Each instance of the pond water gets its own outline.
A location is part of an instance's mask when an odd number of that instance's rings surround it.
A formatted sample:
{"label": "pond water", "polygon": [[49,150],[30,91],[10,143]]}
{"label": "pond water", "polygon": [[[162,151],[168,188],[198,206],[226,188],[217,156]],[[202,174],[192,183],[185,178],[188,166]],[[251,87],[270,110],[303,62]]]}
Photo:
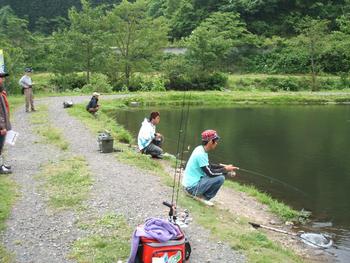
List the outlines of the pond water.
{"label": "pond water", "polygon": [[[190,148],[185,157],[200,143],[200,133],[205,129],[216,129],[221,137],[217,149],[209,155],[212,162],[230,163],[239,167],[256,172],[266,177],[241,171],[237,180],[250,184],[297,209],[304,209],[312,211],[314,221],[310,227],[312,231],[333,234],[335,242],[339,248],[331,252],[336,253],[338,262],[348,262],[350,257],[350,127],[350,106],[245,106],[226,108],[206,108],[190,107],[185,146]],[[161,122],[156,129],[165,136],[164,151],[176,154],[178,133],[181,117],[181,108],[157,108],[161,113]],[[127,111],[120,111],[116,113],[116,120],[125,126],[136,137],[142,121],[152,109],[139,109]],[[266,179],[270,177],[275,179]]]}

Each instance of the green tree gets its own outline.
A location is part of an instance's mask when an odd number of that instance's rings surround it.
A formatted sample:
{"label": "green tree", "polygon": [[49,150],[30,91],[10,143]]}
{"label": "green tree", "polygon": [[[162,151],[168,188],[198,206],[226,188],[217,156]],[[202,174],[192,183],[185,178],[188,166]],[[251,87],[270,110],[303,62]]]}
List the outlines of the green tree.
{"label": "green tree", "polygon": [[117,6],[107,14],[106,21],[107,28],[110,33],[109,38],[110,47],[114,47],[114,54],[115,60],[118,66],[115,71],[124,71],[125,83],[127,87],[129,87],[131,75],[134,71],[143,72],[147,71],[152,68],[151,61],[161,54],[161,48],[166,46],[167,42],[167,35],[168,29],[164,19],[161,17],[154,19],[147,14],[147,1],[139,0],[133,3],[124,0],[121,4]]}
{"label": "green tree", "polygon": [[72,38],[71,40],[75,43],[75,47],[81,47],[76,51],[80,50],[80,60],[82,64],[82,69],[86,72],[87,84],[90,80],[90,74],[94,69],[98,68],[98,63],[94,64],[95,59],[97,54],[101,53],[101,45],[102,47],[104,33],[101,29],[101,23],[103,15],[103,6],[99,6],[95,8],[93,8],[88,0],[81,0],[82,10],[79,12],[74,8],[71,9],[68,16],[71,23],[70,29]]}
{"label": "green tree", "polygon": [[174,14],[174,15],[170,22],[170,29],[171,27],[170,35],[172,39],[181,39],[182,37],[186,37],[190,35],[191,33],[197,26],[200,23],[201,17],[197,12],[193,5],[192,0],[181,0],[180,6]]}
{"label": "green tree", "polygon": [[310,62],[310,68],[312,79],[312,90],[315,91],[319,89],[317,82],[317,76],[322,69],[321,67],[320,58],[323,51],[327,42],[327,34],[329,21],[325,20],[317,20],[307,17],[300,24],[298,30],[300,33],[296,40],[300,44],[300,48],[303,48],[306,52],[309,58]]}
{"label": "green tree", "polygon": [[199,25],[192,33],[188,40],[188,57],[189,61],[198,68],[200,72],[212,72],[220,69],[222,62],[233,48],[240,45],[251,42],[252,36],[246,29],[245,24],[240,21],[238,14],[218,12],[213,14]]}

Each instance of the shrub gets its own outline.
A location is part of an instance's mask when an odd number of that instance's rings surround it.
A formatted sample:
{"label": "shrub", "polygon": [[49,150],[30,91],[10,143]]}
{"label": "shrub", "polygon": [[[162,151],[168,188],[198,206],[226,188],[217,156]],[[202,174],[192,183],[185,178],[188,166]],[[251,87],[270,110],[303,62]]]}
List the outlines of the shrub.
{"label": "shrub", "polygon": [[192,76],[173,76],[166,85],[167,89],[178,90],[219,90],[225,88],[227,83],[228,77],[226,74],[217,72],[210,74],[195,74]]}
{"label": "shrub", "polygon": [[165,86],[165,81],[163,77],[164,76],[152,75],[146,75],[136,74],[131,80],[129,85],[128,90],[133,92],[134,91],[166,91]]}
{"label": "shrub", "polygon": [[85,84],[86,86],[86,80],[84,76],[83,75],[79,75],[75,73],[71,73],[73,74],[62,74],[56,75],[50,79],[49,83],[54,86],[56,91],[63,91],[68,90],[81,89]]}
{"label": "shrub", "polygon": [[107,76],[101,73],[95,73],[91,75],[90,83],[83,86],[82,91],[85,93],[90,93],[93,91],[107,93],[112,92],[113,88],[110,84]]}

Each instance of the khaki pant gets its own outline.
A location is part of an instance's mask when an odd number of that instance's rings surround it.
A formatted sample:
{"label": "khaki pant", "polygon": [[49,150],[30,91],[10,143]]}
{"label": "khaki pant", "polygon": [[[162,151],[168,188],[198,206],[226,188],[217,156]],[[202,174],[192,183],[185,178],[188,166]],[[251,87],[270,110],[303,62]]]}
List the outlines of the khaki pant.
{"label": "khaki pant", "polygon": [[35,110],[33,100],[33,95],[32,88],[26,88],[24,89],[25,101],[25,105],[26,111],[29,111],[29,105],[31,106],[31,110],[33,111]]}

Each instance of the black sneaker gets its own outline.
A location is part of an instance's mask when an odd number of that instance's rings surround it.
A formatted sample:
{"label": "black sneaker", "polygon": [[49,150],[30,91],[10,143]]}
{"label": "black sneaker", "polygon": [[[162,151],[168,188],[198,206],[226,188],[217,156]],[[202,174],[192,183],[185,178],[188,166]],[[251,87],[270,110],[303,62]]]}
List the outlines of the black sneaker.
{"label": "black sneaker", "polygon": [[0,174],[11,174],[12,173],[11,169],[7,169],[3,164],[1,167],[0,165]]}
{"label": "black sneaker", "polygon": [[11,165],[5,164],[1,165],[3,166],[9,170],[11,170],[12,166],[11,168]]}

